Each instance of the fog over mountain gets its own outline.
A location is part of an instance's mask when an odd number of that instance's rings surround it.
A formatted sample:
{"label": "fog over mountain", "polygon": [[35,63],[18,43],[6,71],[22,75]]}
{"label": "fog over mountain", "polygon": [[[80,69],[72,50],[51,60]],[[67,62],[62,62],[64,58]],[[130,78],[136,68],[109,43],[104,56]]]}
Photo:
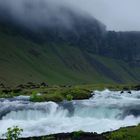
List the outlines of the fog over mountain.
{"label": "fog over mountain", "polygon": [[26,26],[27,27],[37,28],[38,27],[54,26],[63,24],[63,26],[70,27],[71,23],[71,20],[69,15],[67,15],[66,9],[70,9],[65,7],[69,6],[65,3],[65,2],[53,0],[13,0],[3,0],[5,1],[0,1],[0,10],[1,20],[5,20],[3,19],[9,20],[9,19],[16,23],[17,24],[21,24]]}
{"label": "fog over mountain", "polygon": [[[125,31],[139,31],[140,29],[140,14],[137,14],[140,12],[139,8],[140,2],[139,0],[116,0],[118,1],[112,0],[69,0],[71,1],[63,0],[11,0],[1,0],[0,3],[0,10],[1,10],[0,14],[5,16],[6,18],[6,12],[8,17],[8,15],[13,16],[18,20],[18,21],[22,23],[24,22],[28,24],[28,27],[30,23],[32,27],[37,25],[40,26],[46,26],[46,21],[47,21],[47,25],[51,25],[51,26],[62,23],[59,21],[63,21],[64,25],[68,27],[70,27],[72,21],[65,11],[65,7],[67,9],[71,8],[72,10],[73,11],[78,12],[83,14],[82,10],[87,12],[88,13],[92,16],[96,18],[106,25],[108,30]],[[33,21],[31,22],[28,21]]]}
{"label": "fog over mountain", "polygon": [[90,15],[85,12],[84,12],[78,8],[71,6],[73,5],[63,0],[39,0],[3,0],[5,1],[0,1],[0,16],[1,21],[8,20],[9,20],[17,24],[27,26],[25,27],[36,29],[42,27],[42,28],[49,27],[59,26],[69,28],[67,29],[72,29],[74,22],[75,24],[74,17],[76,13],[77,17],[79,16],[81,19],[81,16],[85,18],[91,18]]}

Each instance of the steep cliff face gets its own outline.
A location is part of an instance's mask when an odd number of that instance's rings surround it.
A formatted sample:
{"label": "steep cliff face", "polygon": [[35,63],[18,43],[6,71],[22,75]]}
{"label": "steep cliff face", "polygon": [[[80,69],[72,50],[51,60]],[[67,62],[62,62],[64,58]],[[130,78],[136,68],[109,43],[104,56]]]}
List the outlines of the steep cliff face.
{"label": "steep cliff face", "polygon": [[101,55],[102,55],[118,59],[125,60],[123,61],[127,62],[132,65],[140,65],[140,32],[117,32],[109,31],[105,37],[104,40],[104,47],[101,48]]}
{"label": "steep cliff face", "polygon": [[67,83],[71,84],[82,83],[135,83],[140,81],[140,32],[122,32],[106,31],[106,27],[101,23],[97,20],[86,14],[80,14],[64,8],[62,9],[69,19],[70,19],[71,23],[69,26],[64,26],[64,22],[58,22],[60,23],[52,26],[43,26],[34,28],[28,27],[23,24],[19,23],[15,20],[11,18],[0,18],[0,66],[0,81],[7,84],[14,84],[25,83],[31,81],[37,82],[42,81],[47,81],[53,84],[63,84]]}

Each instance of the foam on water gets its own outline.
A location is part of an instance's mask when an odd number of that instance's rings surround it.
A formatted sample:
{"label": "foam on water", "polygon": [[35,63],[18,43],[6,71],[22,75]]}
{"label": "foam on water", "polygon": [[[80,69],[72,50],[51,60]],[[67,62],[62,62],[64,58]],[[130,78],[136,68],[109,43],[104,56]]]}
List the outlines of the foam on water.
{"label": "foam on water", "polygon": [[101,133],[103,132],[115,130],[121,127],[136,125],[140,122],[140,91],[132,91],[132,94],[127,93],[120,94],[120,92],[114,91],[105,90],[103,91],[95,91],[93,97],[88,100],[84,100],[68,102],[65,102],[58,104],[51,102],[35,103],[29,102],[29,98],[21,96],[13,99],[5,100],[0,100],[0,135],[6,132],[7,128],[14,126],[18,126],[23,129],[23,137],[33,136],[37,136],[51,134],[65,132],[69,132],[81,130],[88,132],[96,132]]}

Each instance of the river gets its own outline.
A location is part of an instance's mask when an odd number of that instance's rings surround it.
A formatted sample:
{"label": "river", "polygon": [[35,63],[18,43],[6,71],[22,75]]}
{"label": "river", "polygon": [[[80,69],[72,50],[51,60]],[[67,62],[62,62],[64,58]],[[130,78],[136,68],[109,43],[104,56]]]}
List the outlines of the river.
{"label": "river", "polygon": [[52,134],[64,132],[69,132],[81,130],[88,132],[95,132],[100,133],[115,130],[121,127],[136,125],[140,123],[140,91],[131,91],[132,93],[130,94],[126,92],[120,95],[120,91],[113,91],[105,90],[103,91],[94,91],[93,97],[89,99],[84,100],[72,101],[69,102],[65,101],[58,104],[53,102],[48,102],[36,103],[30,102],[28,96],[21,96],[9,99],[0,99],[0,136],[5,133],[8,127],[17,126],[23,129],[22,137],[37,136]]}

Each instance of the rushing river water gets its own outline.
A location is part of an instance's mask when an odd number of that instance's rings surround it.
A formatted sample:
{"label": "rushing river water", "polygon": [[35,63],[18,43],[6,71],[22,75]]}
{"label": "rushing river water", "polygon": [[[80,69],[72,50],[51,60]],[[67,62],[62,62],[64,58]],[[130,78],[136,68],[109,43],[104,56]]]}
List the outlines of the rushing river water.
{"label": "rushing river water", "polygon": [[22,96],[11,99],[0,99],[0,136],[5,133],[8,127],[18,126],[24,130],[22,134],[23,137],[33,136],[37,136],[51,134],[65,132],[69,132],[81,130],[88,132],[96,132],[101,133],[103,132],[115,130],[121,127],[136,125],[140,122],[140,91],[132,91],[132,94],[127,93],[120,94],[120,92],[115,92],[107,90],[100,92],[96,91],[92,98],[85,100],[66,102],[61,103],[57,104],[53,102],[33,103],[29,101],[29,97]]}

